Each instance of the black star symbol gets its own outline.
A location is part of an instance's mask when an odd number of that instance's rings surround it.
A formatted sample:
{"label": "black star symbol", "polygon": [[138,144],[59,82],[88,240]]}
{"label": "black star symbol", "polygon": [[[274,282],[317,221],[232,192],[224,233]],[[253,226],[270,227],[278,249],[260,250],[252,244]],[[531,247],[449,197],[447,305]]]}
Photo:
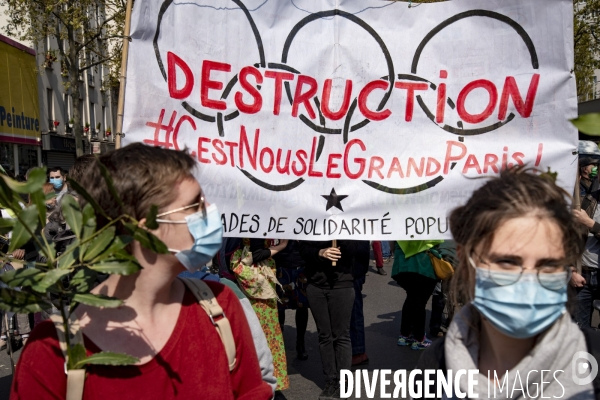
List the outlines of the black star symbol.
{"label": "black star symbol", "polygon": [[327,200],[326,211],[333,207],[335,207],[342,211],[344,211],[341,204],[341,201],[347,197],[349,196],[345,195],[337,195],[335,191],[336,190],[332,188],[330,195],[323,195],[321,196]]}

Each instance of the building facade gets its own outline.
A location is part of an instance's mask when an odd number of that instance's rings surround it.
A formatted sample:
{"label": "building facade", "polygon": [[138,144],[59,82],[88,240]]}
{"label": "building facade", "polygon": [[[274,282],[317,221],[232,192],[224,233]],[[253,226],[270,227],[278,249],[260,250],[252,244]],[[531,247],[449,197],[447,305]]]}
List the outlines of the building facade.
{"label": "building facade", "polygon": [[[5,38],[15,45],[30,49],[27,54],[33,59],[36,80],[39,129],[36,139],[36,144],[26,144],[35,147],[35,153],[32,148],[24,148],[25,144],[21,144],[18,150],[5,137],[0,135],[0,162],[4,165],[5,159],[13,164],[20,163],[18,173],[24,174],[23,168],[33,162],[50,167],[58,166],[66,170],[74,163],[76,157],[75,140],[72,129],[73,102],[71,96],[67,95],[65,85],[67,78],[59,55],[57,38],[48,37],[39,44],[20,42],[15,38]],[[118,94],[118,90],[108,87],[108,69],[103,65],[98,65],[85,71],[79,76],[80,110],[81,119],[84,127],[83,144],[84,153],[101,153],[114,149]],[[6,26],[5,8],[0,7],[0,28]],[[32,158],[34,152],[37,158]],[[12,149],[12,153],[7,152]]]}
{"label": "building facade", "polygon": [[0,142],[0,163],[5,171],[12,175],[24,177],[28,169],[42,165],[41,134],[43,128],[39,104],[38,87],[38,78],[36,72],[36,54],[33,49],[0,34],[0,89]]}

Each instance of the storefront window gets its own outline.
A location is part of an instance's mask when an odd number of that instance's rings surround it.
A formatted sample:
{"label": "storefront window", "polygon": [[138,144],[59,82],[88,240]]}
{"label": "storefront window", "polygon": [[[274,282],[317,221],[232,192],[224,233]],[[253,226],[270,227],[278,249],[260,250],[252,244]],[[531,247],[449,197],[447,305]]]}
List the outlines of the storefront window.
{"label": "storefront window", "polygon": [[13,144],[9,143],[0,143],[0,163],[6,172],[7,171],[10,175],[11,171],[14,175],[14,159]]}
{"label": "storefront window", "polygon": [[18,159],[19,165],[19,174],[24,177],[27,171],[31,168],[37,167],[39,165],[38,160],[38,146],[19,145],[19,155]]}

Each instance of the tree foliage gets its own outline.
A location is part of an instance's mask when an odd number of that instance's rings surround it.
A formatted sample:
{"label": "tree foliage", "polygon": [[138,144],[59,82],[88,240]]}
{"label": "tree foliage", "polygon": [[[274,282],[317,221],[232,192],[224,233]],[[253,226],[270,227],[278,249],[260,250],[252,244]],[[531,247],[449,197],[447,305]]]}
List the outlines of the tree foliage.
{"label": "tree foliage", "polygon": [[[28,181],[22,184],[0,173],[0,208],[7,210],[15,218],[0,218],[0,235],[12,234],[9,245],[0,250],[0,267],[13,261],[12,252],[29,242],[34,244],[39,253],[38,261],[26,268],[0,273],[0,309],[23,313],[35,312],[54,307],[60,311],[66,332],[69,332],[69,317],[78,303],[99,307],[119,307],[123,302],[119,299],[91,293],[99,273],[126,275],[137,273],[141,268],[137,260],[126,251],[126,247],[134,240],[138,241],[141,245],[157,253],[168,253],[167,246],[145,227],[156,225],[156,205],[151,208],[144,226],[134,218],[125,214],[110,220],[106,226],[99,228],[96,223],[96,215],[104,213],[88,193],[75,180],[68,181],[86,203],[82,208],[75,197],[67,193],[60,202],[62,215],[75,237],[62,253],[57,253],[54,242],[48,240],[44,232],[46,225],[46,198],[42,189],[46,179],[46,168],[36,168],[30,172]],[[68,343],[69,363],[67,369],[79,368],[86,364],[124,365],[138,362],[135,358],[126,355],[104,352],[87,358],[82,349]],[[111,176],[108,172],[103,176],[112,193],[116,193]],[[31,205],[23,205],[21,195],[29,195]]]}
{"label": "tree foliage", "polygon": [[79,77],[84,71],[103,65],[107,66],[110,71],[107,84],[118,85],[118,78],[121,56],[126,0],[0,0],[0,6],[6,7],[7,24],[4,28],[8,35],[24,41],[30,41],[38,47],[48,38],[56,40],[58,49],[49,49],[42,64],[61,67],[61,74],[65,79],[65,87],[73,102],[73,131],[75,136],[78,156],[83,154],[82,144],[83,122],[80,113],[80,97],[84,98],[81,92]]}
{"label": "tree foliage", "polygon": [[574,8],[574,33],[575,63],[574,70],[576,75],[578,99],[580,102],[595,99],[599,94],[594,92],[595,88],[593,78],[595,70],[600,69],[600,0],[585,0],[583,1],[573,0]]}

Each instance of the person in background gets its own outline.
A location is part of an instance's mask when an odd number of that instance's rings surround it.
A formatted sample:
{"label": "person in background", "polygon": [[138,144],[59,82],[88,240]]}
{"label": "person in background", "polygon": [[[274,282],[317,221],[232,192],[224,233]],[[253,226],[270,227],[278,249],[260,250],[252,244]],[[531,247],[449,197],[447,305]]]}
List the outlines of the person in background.
{"label": "person in background", "polygon": [[[199,397],[222,399],[266,400],[272,398],[272,388],[262,380],[252,336],[240,302],[230,289],[216,282],[207,282],[231,327],[236,351],[235,367],[231,370],[220,335],[193,293],[177,276],[184,270],[195,271],[214,256],[221,244],[222,227],[219,212],[214,204],[206,204],[200,185],[194,177],[196,162],[187,152],[164,149],[136,143],[100,156],[80,181],[81,185],[99,205],[107,216],[97,210],[95,214],[98,230],[123,213],[133,216],[143,225],[152,205],[158,206],[158,228],[150,231],[169,248],[168,254],[157,254],[133,240],[126,249],[143,267],[133,275],[112,275],[91,291],[95,294],[103,294],[123,300],[124,306],[116,308],[98,308],[80,304],[74,312],[85,338],[84,343],[88,354],[107,351],[129,354],[139,359],[136,365],[119,366],[87,365],[83,395],[85,399],[138,398],[184,399]],[[35,328],[20,358],[13,381],[11,399],[66,398],[67,378],[64,370],[65,360],[60,349],[54,324],[45,320]],[[98,162],[102,163],[111,175],[122,206],[116,201],[101,174]],[[118,226],[117,233],[125,232],[125,227]]]}
{"label": "person in background", "polygon": [[390,242],[386,240],[382,240],[381,243],[383,261],[384,265],[387,261],[388,263],[391,257],[391,250],[394,247],[390,247]]}
{"label": "person in background", "polygon": [[414,350],[422,350],[430,346],[431,342],[426,336],[425,332],[426,318],[426,305],[436,286],[437,279],[427,251],[435,245],[443,241],[397,241],[392,273],[392,277],[406,292],[406,298],[403,306],[400,333],[397,343],[400,346],[409,346]]}
{"label": "person in background", "polygon": [[381,241],[372,241],[371,243],[372,245],[376,268],[377,273],[381,275],[387,275],[386,271],[384,269],[384,265],[383,267],[384,261],[382,252],[382,248]]}
{"label": "person in background", "polygon": [[306,290],[308,282],[304,272],[304,261],[301,256],[299,250],[299,242],[295,240],[288,240],[287,246],[273,257],[276,264],[277,278],[282,287],[277,286],[277,291],[280,301],[278,304],[279,321],[282,331],[284,330],[285,320],[285,313],[287,309],[295,310],[296,340],[296,357],[300,360],[308,360],[308,354],[305,347],[305,335],[307,327],[309,314],[309,304],[306,295]]}
{"label": "person in background", "polygon": [[363,299],[362,288],[366,280],[366,275],[369,266],[370,252],[368,241],[358,241],[355,255],[353,272],[353,282],[355,294],[350,324],[350,334],[352,349],[352,366],[368,365],[369,361],[366,351],[366,346],[364,326]]}
{"label": "person in background", "polygon": [[[445,315],[444,311],[447,301],[447,296],[449,284],[449,280],[444,281],[438,281],[434,290],[432,297],[432,308],[430,318],[429,330],[432,337],[439,337],[443,336],[452,317],[451,313],[448,309]],[[446,240],[437,246],[437,250],[444,260],[448,261],[456,269],[456,243],[452,240]]]}
{"label": "person in background", "polygon": [[579,173],[581,209],[573,209],[573,214],[585,239],[585,248],[581,260],[581,273],[576,272],[572,273],[571,283],[577,292],[577,308],[574,317],[580,327],[590,327],[594,300],[600,299],[600,289],[598,283],[598,273],[600,249],[600,208],[598,204],[600,197],[600,183],[598,177],[598,159],[582,156],[579,160]]}
{"label": "person in background", "polygon": [[[597,354],[589,345],[598,342],[598,333],[589,330],[583,331],[573,322],[568,309],[568,284],[572,268],[584,249],[571,209],[569,194],[554,184],[551,179],[533,174],[522,168],[512,168],[491,179],[472,194],[466,204],[454,210],[450,216],[450,230],[457,244],[458,267],[452,281],[454,302],[464,304],[451,323],[447,334],[423,353],[415,368],[422,370],[432,369],[445,371],[480,370],[474,378],[473,397],[489,398],[489,376],[497,376],[509,385],[495,386],[494,398],[525,399],[539,396],[530,394],[533,388],[543,388],[543,398],[592,399],[600,377],[591,382],[574,381],[578,367],[574,356],[581,352]],[[467,392],[467,376],[459,382],[460,391]],[[548,370],[561,372],[552,378]],[[523,375],[527,377],[527,383],[520,384]]]}
{"label": "person in background", "polygon": [[[53,212],[57,209],[57,201],[56,197],[52,197],[46,201],[47,215],[47,216]],[[50,194],[54,192],[54,187],[51,183],[45,182],[42,188],[44,195],[48,196]]]}
{"label": "person in background", "polygon": [[326,382],[325,388],[320,395],[320,399],[340,397],[340,370],[351,368],[352,358],[352,346],[350,336],[350,324],[355,294],[353,280],[353,271],[357,245],[355,241],[339,240],[334,248],[331,241],[300,241],[300,252],[305,262],[305,270],[308,280],[307,295],[318,332],[320,355]]}
{"label": "person in background", "polygon": [[49,169],[49,182],[53,185],[56,195],[57,202],[60,203],[61,198],[68,192],[68,186],[66,183],[66,177],[64,171],[61,167],[56,166]]}
{"label": "person in background", "polygon": [[[277,299],[257,299],[250,297],[249,299],[261,325],[273,357],[274,371],[274,375],[277,380],[275,399],[281,398],[283,396],[281,392],[289,387],[289,379],[287,371],[287,363],[283,336],[279,322]],[[275,244],[275,241],[270,239],[244,239],[244,244],[249,243],[253,263],[257,263],[270,260],[273,265],[273,273],[276,274],[275,262],[271,258],[287,247],[288,240],[282,240]]]}

